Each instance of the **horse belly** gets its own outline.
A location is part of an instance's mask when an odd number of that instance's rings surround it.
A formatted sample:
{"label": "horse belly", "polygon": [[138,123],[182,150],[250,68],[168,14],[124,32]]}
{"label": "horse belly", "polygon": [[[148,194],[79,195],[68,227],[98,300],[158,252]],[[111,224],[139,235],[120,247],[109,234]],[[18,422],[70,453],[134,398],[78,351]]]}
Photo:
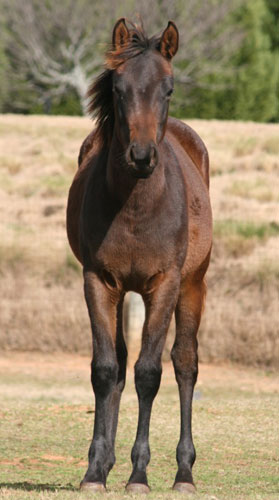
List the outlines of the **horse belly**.
{"label": "horse belly", "polygon": [[79,239],[80,229],[79,231],[81,209],[85,186],[88,176],[89,168],[85,168],[78,171],[73,181],[69,191],[67,210],[66,222],[67,232],[68,239],[72,250],[76,258],[82,263],[82,258],[80,248],[80,243]]}
{"label": "horse belly", "polygon": [[172,142],[175,141],[175,148],[177,159],[180,165],[184,180],[187,196],[188,241],[187,246],[187,252],[182,271],[183,276],[193,273],[200,268],[207,259],[211,249],[212,243],[212,215],[208,188],[199,170],[190,157],[181,146],[179,142],[172,135]]}
{"label": "horse belly", "polygon": [[201,180],[194,178],[199,176],[198,172],[190,178],[188,175],[186,183],[191,183],[191,189],[188,190],[188,212],[189,216],[188,221],[188,244],[187,253],[183,269],[183,274],[186,274],[194,272],[206,261],[211,249],[212,243],[212,216],[210,203],[207,188],[203,182],[195,182]]}

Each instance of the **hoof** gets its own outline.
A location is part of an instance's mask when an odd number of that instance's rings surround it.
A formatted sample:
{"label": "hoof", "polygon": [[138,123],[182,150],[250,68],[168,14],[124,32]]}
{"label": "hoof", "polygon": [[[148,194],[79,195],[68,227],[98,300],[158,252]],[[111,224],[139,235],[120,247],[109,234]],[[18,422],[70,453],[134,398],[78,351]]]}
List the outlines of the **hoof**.
{"label": "hoof", "polygon": [[145,484],[141,483],[128,483],[125,489],[127,491],[125,492],[136,494],[147,494],[150,492],[150,488]]}
{"label": "hoof", "polygon": [[178,482],[174,484],[173,489],[173,490],[186,494],[194,494],[196,493],[196,489],[194,485],[192,483],[188,483]]}
{"label": "hoof", "polygon": [[84,491],[89,491],[97,493],[103,493],[107,490],[106,489],[103,483],[97,482],[90,482],[82,481],[80,484],[80,489]]}

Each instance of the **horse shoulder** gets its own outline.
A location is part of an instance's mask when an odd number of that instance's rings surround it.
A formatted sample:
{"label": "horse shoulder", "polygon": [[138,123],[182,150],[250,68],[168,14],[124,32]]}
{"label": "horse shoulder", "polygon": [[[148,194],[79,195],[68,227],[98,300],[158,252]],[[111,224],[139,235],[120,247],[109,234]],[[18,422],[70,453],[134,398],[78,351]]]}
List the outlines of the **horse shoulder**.
{"label": "horse shoulder", "polygon": [[207,149],[204,143],[198,134],[188,125],[180,120],[170,117],[169,116],[167,126],[167,130],[171,132],[176,138],[179,142],[185,151],[190,157],[198,169],[208,188],[209,186],[209,158]]}
{"label": "horse shoulder", "polygon": [[96,148],[98,146],[98,142],[97,138],[96,129],[94,129],[85,139],[82,144],[80,148],[78,159],[78,167],[80,168],[84,161],[92,150]]}
{"label": "horse shoulder", "polygon": [[84,196],[85,188],[92,163],[94,163],[94,159],[98,154],[100,150],[100,145],[96,134],[96,130],[94,130],[86,137],[81,146],[78,158],[78,168],[69,191],[66,222],[68,239],[73,252],[78,260],[82,262],[79,237],[80,231],[79,225],[80,223],[80,216],[83,198]]}

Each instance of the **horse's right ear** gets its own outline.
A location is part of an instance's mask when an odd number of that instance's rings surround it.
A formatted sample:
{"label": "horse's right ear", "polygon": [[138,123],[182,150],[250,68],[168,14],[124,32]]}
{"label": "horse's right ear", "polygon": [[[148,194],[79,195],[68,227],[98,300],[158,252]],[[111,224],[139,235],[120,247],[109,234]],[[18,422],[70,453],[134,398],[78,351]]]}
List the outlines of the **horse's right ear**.
{"label": "horse's right ear", "polygon": [[116,50],[120,48],[128,42],[129,38],[129,31],[127,27],[125,22],[125,18],[120,18],[116,23],[113,30],[112,41],[113,46]]}

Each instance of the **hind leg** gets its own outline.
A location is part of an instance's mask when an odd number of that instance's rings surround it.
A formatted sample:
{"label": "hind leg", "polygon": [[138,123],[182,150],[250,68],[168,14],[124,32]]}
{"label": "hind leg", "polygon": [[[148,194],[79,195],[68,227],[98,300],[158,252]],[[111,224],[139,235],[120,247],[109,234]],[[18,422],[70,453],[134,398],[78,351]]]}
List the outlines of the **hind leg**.
{"label": "hind leg", "polygon": [[173,363],[179,391],[181,422],[180,437],[176,453],[178,468],[173,488],[179,491],[191,493],[195,491],[192,474],[192,467],[194,463],[196,455],[192,437],[192,402],[193,392],[197,377],[198,372],[197,333],[199,327],[205,291],[205,286],[203,281],[198,282],[194,281],[190,282],[186,281],[181,286],[180,293],[175,312],[176,322],[176,336],[171,355]]}

